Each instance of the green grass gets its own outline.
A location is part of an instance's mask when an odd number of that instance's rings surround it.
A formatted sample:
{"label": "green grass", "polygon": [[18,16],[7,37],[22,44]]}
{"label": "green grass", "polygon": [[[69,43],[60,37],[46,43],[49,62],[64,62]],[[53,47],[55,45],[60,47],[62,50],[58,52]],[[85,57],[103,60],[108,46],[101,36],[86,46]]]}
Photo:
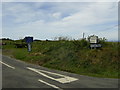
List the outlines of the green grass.
{"label": "green grass", "polygon": [[[28,62],[40,65],[46,67],[50,68],[55,69],[61,70],[69,72],[74,73],[85,75],[99,77],[114,78],[118,78],[118,74],[120,73],[118,66],[119,62],[118,47],[119,49],[120,44],[116,42],[102,42],[103,46],[103,48],[99,49],[89,49],[89,44],[87,41],[83,40],[69,41],[65,40],[62,40],[58,41],[37,41],[32,43],[32,52],[28,52],[27,49],[28,48],[15,48],[14,44],[15,42],[16,41],[12,42],[12,41],[2,47],[3,49],[3,54],[8,55],[14,58]],[[20,41],[19,42],[20,44]]]}

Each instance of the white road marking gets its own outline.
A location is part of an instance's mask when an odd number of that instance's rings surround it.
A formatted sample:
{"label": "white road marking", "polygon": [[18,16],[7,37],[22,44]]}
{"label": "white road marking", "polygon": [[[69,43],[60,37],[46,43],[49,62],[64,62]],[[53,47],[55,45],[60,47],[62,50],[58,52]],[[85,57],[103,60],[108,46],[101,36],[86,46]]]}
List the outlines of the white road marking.
{"label": "white road marking", "polygon": [[44,81],[40,79],[37,81],[39,81],[47,85],[57,89],[60,90],[64,90],[56,86]]}
{"label": "white road marking", "polygon": [[0,62],[1,63],[10,68],[15,69],[15,67],[13,67],[1,61]]}
{"label": "white road marking", "polygon": [[51,72],[43,70],[37,70],[43,72],[44,72],[58,76],[62,77],[64,78],[55,79],[58,81],[62,83],[67,83],[78,80],[79,79],[75,78],[63,75],[56,73]]}
{"label": "white road marking", "polygon": [[[27,67],[27,69],[31,70],[39,74],[43,75],[43,76],[53,80],[57,81],[61,83],[69,83],[77,80],[79,79],[75,78],[63,75],[56,73],[49,72],[44,70],[38,70],[33,68]],[[64,78],[59,78],[57,79],[49,76],[43,73],[42,72],[44,72],[55,75],[63,77]],[[40,71],[41,71],[41,72],[40,72]]]}

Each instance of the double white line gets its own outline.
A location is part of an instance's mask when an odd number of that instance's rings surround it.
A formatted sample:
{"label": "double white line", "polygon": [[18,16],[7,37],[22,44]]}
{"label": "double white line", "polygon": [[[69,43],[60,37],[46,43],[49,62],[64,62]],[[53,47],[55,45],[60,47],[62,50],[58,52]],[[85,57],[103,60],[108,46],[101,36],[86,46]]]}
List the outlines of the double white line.
{"label": "double white line", "polygon": [[[43,70],[41,70],[33,68],[28,67],[26,68],[37,73],[45,77],[58,82],[64,84],[64,83],[68,83],[78,80],[77,78],[67,76],[56,73],[51,72]],[[44,81],[40,79],[37,80],[45,84],[50,86],[59,90],[64,90],[59,87]],[[63,78],[59,78],[57,79],[47,75],[45,73],[51,74],[54,75],[62,77]],[[43,72],[44,72],[44,73],[43,73]]]}
{"label": "double white line", "polygon": [[[31,70],[30,70],[35,72],[47,78],[57,81],[57,82],[65,84],[64,83],[68,83],[78,80],[77,78],[71,77],[65,75],[62,75],[57,73],[49,72],[49,71],[45,71],[45,70],[39,70],[40,69],[30,68],[30,67],[27,67],[27,69]],[[44,73],[48,73],[48,74],[51,74],[56,76],[58,76],[63,78],[59,78],[57,79],[47,75],[45,74]],[[44,73],[43,72],[44,72]]]}

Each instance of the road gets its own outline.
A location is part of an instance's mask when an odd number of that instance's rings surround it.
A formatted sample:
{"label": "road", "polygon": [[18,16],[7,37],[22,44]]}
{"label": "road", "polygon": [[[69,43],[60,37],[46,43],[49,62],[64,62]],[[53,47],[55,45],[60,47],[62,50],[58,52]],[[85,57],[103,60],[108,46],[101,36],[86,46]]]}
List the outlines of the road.
{"label": "road", "polygon": [[50,69],[36,65],[35,65],[21,61],[14,59],[11,58],[6,56],[2,56],[2,60],[0,60],[0,62],[2,65],[2,88],[43,88],[48,88],[62,90],[66,88],[118,88],[118,79],[117,79],[99,78],[86,76],[70,73],[56,70]]}

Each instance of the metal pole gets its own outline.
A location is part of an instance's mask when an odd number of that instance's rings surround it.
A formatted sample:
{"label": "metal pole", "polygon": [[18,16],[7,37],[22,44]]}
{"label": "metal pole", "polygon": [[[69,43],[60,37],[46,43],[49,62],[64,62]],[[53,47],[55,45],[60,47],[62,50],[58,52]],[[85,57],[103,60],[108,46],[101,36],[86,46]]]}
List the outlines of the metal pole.
{"label": "metal pole", "polygon": [[28,43],[28,52],[32,51],[31,50],[31,45],[32,44]]}
{"label": "metal pole", "polygon": [[84,38],[84,34],[86,33],[83,33],[83,40]]}

